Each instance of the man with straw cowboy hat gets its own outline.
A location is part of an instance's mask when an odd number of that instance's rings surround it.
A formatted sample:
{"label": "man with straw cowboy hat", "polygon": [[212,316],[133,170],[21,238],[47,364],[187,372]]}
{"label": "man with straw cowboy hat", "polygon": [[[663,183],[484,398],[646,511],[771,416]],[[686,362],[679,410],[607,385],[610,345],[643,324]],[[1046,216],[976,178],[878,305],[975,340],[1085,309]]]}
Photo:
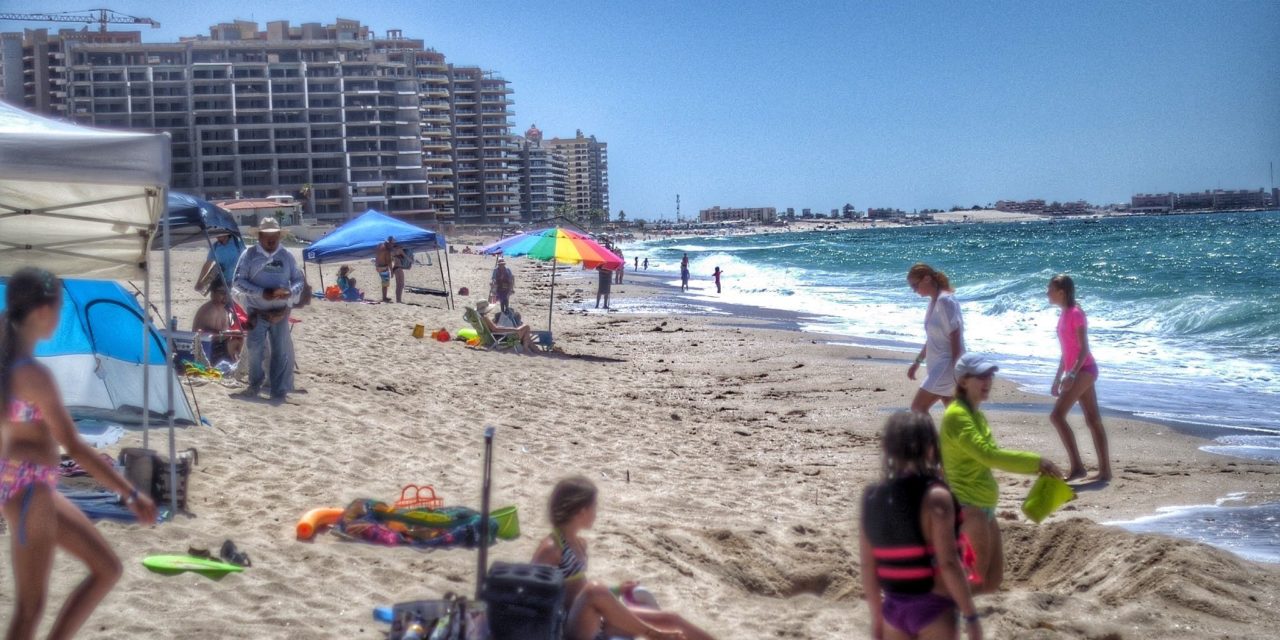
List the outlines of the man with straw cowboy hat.
{"label": "man with straw cowboy hat", "polygon": [[[248,313],[248,359],[250,364],[249,383],[244,395],[257,396],[267,378],[263,363],[269,356],[270,394],[273,400],[282,401],[293,388],[293,349],[289,325],[290,309],[301,301],[306,281],[293,256],[281,246],[281,227],[274,217],[264,217],[258,225],[258,244],[245,250],[239,259],[234,278],[234,290]],[[269,354],[264,349],[269,343]]]}

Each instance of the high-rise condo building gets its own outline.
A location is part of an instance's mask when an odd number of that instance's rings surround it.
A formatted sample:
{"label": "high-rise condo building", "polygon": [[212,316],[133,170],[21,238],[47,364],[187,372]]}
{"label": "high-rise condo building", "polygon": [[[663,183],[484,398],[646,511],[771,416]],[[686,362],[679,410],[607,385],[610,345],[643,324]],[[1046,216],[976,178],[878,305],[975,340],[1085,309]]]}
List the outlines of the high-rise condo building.
{"label": "high-rise condo building", "polygon": [[559,151],[544,145],[542,132],[534,124],[526,132],[523,138],[517,138],[518,154],[519,206],[520,220],[527,222],[547,219],[557,215],[557,211],[566,201],[565,191],[568,179],[568,168],[566,160]]}
{"label": "high-rise condo building", "polygon": [[305,198],[307,215],[338,220],[371,208],[422,221],[495,222],[515,216],[517,182],[507,162],[511,150],[509,112],[511,90],[506,80],[476,67],[452,67],[441,54],[393,29],[381,38],[357,21],[340,19],[331,25],[270,22],[262,32],[254,22],[238,21],[213,25],[208,36],[185,38],[176,43],[142,43],[139,32],[96,34],[64,30],[51,38],[44,29],[0,36],[0,69],[4,98],[27,108],[97,126],[170,132],[173,138],[173,188],[211,199],[297,193]]}
{"label": "high-rise condo building", "polygon": [[566,192],[566,203],[573,207],[576,215],[581,220],[590,220],[594,210],[602,211],[602,221],[609,220],[609,193],[607,143],[597,141],[594,136],[586,137],[580,129],[574,138],[553,138],[545,142],[547,146],[562,153],[568,164],[568,182]]}

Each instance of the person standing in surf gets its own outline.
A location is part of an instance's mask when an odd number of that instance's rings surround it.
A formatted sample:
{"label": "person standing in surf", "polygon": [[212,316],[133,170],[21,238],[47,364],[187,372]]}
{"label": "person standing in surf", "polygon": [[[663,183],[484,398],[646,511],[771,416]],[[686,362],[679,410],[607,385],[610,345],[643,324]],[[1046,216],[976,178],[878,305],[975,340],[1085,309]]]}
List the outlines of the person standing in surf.
{"label": "person standing in surf", "polygon": [[872,615],[872,638],[919,638],[954,639],[959,637],[957,614],[963,621],[969,640],[977,640],[983,636],[980,622],[961,561],[958,540],[962,511],[942,477],[939,438],[929,414],[898,412],[888,419],[881,438],[883,481],[867,488],[863,495],[860,543],[861,570],[864,592]]}
{"label": "person standing in surf", "polygon": [[683,256],[681,263],[681,285],[682,291],[688,291],[690,274],[689,265],[689,259],[686,252]]}
{"label": "person standing in surf", "polygon": [[1047,290],[1048,301],[1062,309],[1056,330],[1062,353],[1051,391],[1057,399],[1050,415],[1050,421],[1056,429],[1067,451],[1070,464],[1068,480],[1083,478],[1087,473],[1067,417],[1072,406],[1079,403],[1091,434],[1098,460],[1099,472],[1096,480],[1105,482],[1112,478],[1107,440],[1098,403],[1095,385],[1099,374],[1099,369],[1089,347],[1087,335],[1087,320],[1084,312],[1078,305],[1075,298],[1075,286],[1073,280],[1065,274],[1058,274],[1050,280]]}
{"label": "person standing in surf", "polygon": [[85,564],[90,572],[67,598],[48,633],[51,638],[72,638],[123,574],[121,561],[85,514],[57,490],[60,447],[102,484],[117,493],[142,524],[155,524],[157,510],[149,497],[139,492],[78,435],[73,421],[63,403],[51,372],[33,358],[36,342],[50,338],[59,325],[62,303],[61,282],[48,271],[26,266],[6,281],[5,310],[0,316],[0,510],[10,527],[12,572],[15,583],[14,606],[5,638],[34,639],[46,604],[50,577],[54,569],[54,551],[60,547]]}
{"label": "person standing in surf", "polygon": [[927,413],[934,403],[940,400],[946,404],[950,402],[955,390],[954,370],[956,362],[964,352],[963,325],[959,303],[953,296],[953,288],[945,273],[936,270],[924,263],[917,263],[908,270],[907,283],[916,294],[930,299],[924,322],[926,341],[906,374],[913,381],[921,364],[926,364],[927,373],[910,406],[912,412]]}

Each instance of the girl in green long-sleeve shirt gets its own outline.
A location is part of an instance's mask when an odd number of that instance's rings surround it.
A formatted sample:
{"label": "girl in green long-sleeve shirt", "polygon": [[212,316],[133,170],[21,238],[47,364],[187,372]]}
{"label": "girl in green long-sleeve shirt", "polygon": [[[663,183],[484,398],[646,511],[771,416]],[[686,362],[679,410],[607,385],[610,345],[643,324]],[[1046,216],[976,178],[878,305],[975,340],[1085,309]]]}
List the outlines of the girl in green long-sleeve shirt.
{"label": "girl in green long-sleeve shirt", "polygon": [[977,586],[978,593],[989,593],[997,591],[1002,581],[1004,564],[1001,534],[994,515],[998,500],[998,486],[991,469],[1026,474],[1040,473],[1063,477],[1060,468],[1036,453],[999,448],[996,443],[984,414],[979,411],[980,404],[988,398],[997,366],[977,353],[965,353],[957,363],[955,369],[957,384],[955,400],[946,408],[940,431],[940,445],[945,478],[965,514],[961,532],[967,536],[976,554],[976,572],[981,581]]}

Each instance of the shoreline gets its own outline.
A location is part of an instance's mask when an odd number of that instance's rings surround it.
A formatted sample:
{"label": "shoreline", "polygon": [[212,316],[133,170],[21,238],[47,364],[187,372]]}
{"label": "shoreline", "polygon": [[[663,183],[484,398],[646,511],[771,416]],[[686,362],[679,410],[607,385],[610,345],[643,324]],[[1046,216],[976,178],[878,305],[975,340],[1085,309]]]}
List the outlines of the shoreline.
{"label": "shoreline", "polygon": [[[555,479],[578,472],[593,479],[601,489],[600,515],[590,537],[593,578],[608,583],[638,578],[665,604],[721,637],[843,638],[865,636],[869,617],[861,596],[855,536],[859,493],[878,476],[877,435],[889,411],[906,405],[915,389],[888,351],[828,344],[817,336],[786,328],[785,318],[566,312],[593,299],[595,273],[572,267],[558,275],[553,329],[564,354],[525,356],[412,338],[414,324],[456,330],[468,297],[447,311],[435,297],[409,296],[411,304],[367,305],[318,301],[299,312],[293,335],[304,393],[275,408],[237,399],[233,383],[196,383],[201,409],[214,425],[180,430],[178,448],[197,447],[202,455],[189,484],[193,516],[153,528],[102,522],[97,526],[125,563],[125,575],[80,634],[84,638],[213,636],[223,638],[380,637],[369,611],[376,605],[473,590],[476,554],[471,550],[423,551],[345,542],[326,534],[307,544],[293,540],[298,516],[318,506],[343,506],[355,498],[394,499],[405,483],[432,484],[449,505],[475,506],[480,490],[481,429],[496,425],[493,505],[518,505],[522,537],[492,547],[489,559],[525,563],[548,528],[545,501]],[[1266,638],[1280,621],[1280,566],[1247,561],[1206,545],[1095,524],[1145,515],[1174,501],[1208,503],[1228,492],[1276,493],[1276,465],[1230,461],[1198,451],[1194,439],[1142,421],[1108,420],[1117,479],[1104,491],[1088,492],[1040,525],[1025,523],[1017,508],[1032,478],[998,473],[1008,567],[1005,589],[977,600],[990,637]],[[190,574],[165,578],[149,573],[137,561],[144,556],[218,544],[228,537],[253,556],[254,568],[216,583]],[[1044,415],[993,408],[989,415],[1002,445],[1064,457]],[[518,278],[513,303],[537,330],[546,323],[550,269],[521,258],[510,263]],[[185,323],[200,301],[184,277],[198,270],[203,254],[175,252],[175,311]],[[452,254],[454,286],[482,290],[492,258]],[[77,562],[59,553],[51,580],[50,603],[60,602],[84,573]],[[612,289],[619,302],[659,294],[662,289],[630,281]],[[1025,393],[1003,380],[992,393],[991,404],[1028,402]],[[12,571],[0,561],[0,611],[12,606]],[[359,263],[354,274],[365,287],[378,282],[370,264]],[[137,446],[141,433],[130,430],[118,446]],[[409,284],[420,284],[432,276],[414,269]]]}

